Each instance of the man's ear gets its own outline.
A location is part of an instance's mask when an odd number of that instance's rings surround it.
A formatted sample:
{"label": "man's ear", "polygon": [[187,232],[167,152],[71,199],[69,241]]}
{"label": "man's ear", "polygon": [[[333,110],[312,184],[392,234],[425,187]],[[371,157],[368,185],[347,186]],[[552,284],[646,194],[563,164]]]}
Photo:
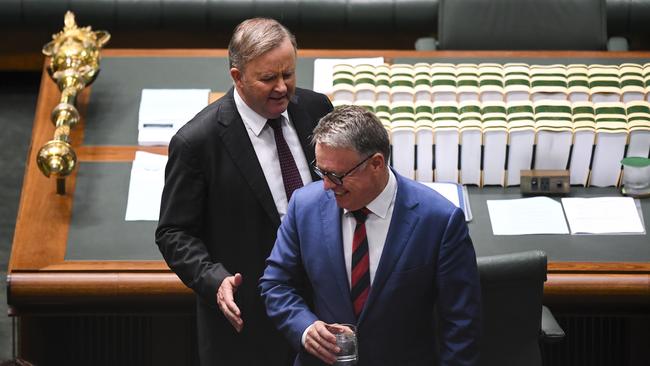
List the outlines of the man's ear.
{"label": "man's ear", "polygon": [[375,169],[386,165],[386,162],[383,155],[380,153],[376,153],[370,160],[371,165],[375,168]]}
{"label": "man's ear", "polygon": [[240,87],[241,87],[242,72],[238,69],[234,67],[233,66],[230,70],[230,74],[232,79],[237,86]]}

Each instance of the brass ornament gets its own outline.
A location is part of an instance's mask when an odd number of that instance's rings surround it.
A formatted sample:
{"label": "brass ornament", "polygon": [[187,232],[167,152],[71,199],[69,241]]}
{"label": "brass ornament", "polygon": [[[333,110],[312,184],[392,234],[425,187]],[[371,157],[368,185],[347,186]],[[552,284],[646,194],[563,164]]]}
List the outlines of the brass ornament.
{"label": "brass ornament", "polygon": [[69,11],[65,14],[63,31],[52,36],[53,40],[47,43],[42,50],[43,54],[49,57],[49,63],[47,69],[50,76],[56,83],[61,92],[60,103],[52,110],[51,119],[56,128],[53,139],[41,147],[37,156],[37,165],[46,177],[54,176],[57,180],[57,194],[65,194],[65,177],[71,174],[76,165],[76,155],[70,144],[70,128],[79,123],[80,115],[75,105],[78,94],[95,80],[99,72],[100,50],[110,40],[110,34],[105,31],[92,31],[91,27],[78,27],[73,13]]}

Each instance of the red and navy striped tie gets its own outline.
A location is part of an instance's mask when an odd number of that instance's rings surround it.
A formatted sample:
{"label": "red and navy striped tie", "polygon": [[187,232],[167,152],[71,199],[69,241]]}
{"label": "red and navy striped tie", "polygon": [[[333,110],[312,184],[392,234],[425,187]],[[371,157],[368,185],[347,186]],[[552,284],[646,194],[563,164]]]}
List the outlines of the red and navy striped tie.
{"label": "red and navy striped tie", "polygon": [[288,201],[295,190],[302,187],[303,183],[295,161],[291,153],[291,151],[283,135],[281,121],[282,121],[282,117],[275,119],[270,119],[266,122],[270,125],[274,132],[274,136],[279,159],[282,177],[286,195]]}
{"label": "red and navy striped tie", "polygon": [[368,297],[370,289],[369,257],[368,242],[366,232],[365,222],[370,211],[366,207],[352,212],[357,222],[354,233],[352,245],[351,282],[351,299],[353,304],[355,315],[359,316]]}

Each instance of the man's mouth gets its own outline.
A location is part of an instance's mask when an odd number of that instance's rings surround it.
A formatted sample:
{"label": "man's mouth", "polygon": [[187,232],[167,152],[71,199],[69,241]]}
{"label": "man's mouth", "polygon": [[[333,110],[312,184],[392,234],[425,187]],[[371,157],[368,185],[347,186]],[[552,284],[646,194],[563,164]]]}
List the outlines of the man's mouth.
{"label": "man's mouth", "polygon": [[269,97],[270,100],[275,101],[282,101],[286,99],[287,97],[287,95],[281,95],[283,96],[273,97],[274,96]]}

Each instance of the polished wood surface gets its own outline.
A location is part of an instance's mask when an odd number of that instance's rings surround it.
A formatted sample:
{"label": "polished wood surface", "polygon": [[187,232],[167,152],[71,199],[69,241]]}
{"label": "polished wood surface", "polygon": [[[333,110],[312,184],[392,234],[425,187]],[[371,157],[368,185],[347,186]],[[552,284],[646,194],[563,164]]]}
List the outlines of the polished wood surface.
{"label": "polished wood surface", "polygon": [[[66,196],[56,195],[55,180],[44,177],[36,165],[36,155],[40,147],[53,137],[54,127],[50,120],[51,109],[59,102],[59,89],[44,71],[42,78],[31,143],[29,150],[8,273],[8,292],[10,304],[20,311],[21,306],[58,303],[72,303],[99,304],[108,300],[126,303],[148,301],[154,303],[168,300],[191,299],[191,293],[162,261],[66,261],[64,258],[71,215],[76,173],[66,179]],[[550,262],[548,280],[545,287],[545,300],[551,303],[567,303],[588,300],[606,303],[617,301],[646,305],[650,304],[650,262]],[[299,57],[360,57],[383,56],[389,61],[394,58],[470,57],[561,58],[650,58],[650,52],[515,52],[473,51],[469,52],[447,51],[443,52],[326,50],[299,50]],[[136,150],[165,154],[167,147],[111,146],[89,146],[83,144],[84,115],[93,91],[91,87],[83,91],[77,102],[82,118],[79,125],[72,130],[71,141],[80,162],[128,162],[133,160]],[[102,51],[103,57],[227,57],[227,50],[109,50]],[[212,94],[211,100],[219,96]]]}

